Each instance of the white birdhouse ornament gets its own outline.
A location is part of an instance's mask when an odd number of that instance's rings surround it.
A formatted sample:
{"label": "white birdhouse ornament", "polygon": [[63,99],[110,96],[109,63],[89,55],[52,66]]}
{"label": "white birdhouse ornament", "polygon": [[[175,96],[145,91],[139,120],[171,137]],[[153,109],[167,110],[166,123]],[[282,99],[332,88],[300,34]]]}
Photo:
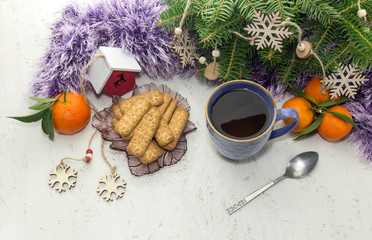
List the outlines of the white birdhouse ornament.
{"label": "white birdhouse ornament", "polygon": [[102,90],[112,96],[115,95],[121,96],[128,92],[132,90],[135,84],[135,73],[142,71],[138,63],[135,58],[131,55],[124,53],[122,49],[118,48],[110,47],[106,47],[100,46],[96,54],[97,55],[103,55],[104,57],[95,59],[95,60],[90,67],[88,73],[90,82],[91,82],[97,94],[101,94]]}

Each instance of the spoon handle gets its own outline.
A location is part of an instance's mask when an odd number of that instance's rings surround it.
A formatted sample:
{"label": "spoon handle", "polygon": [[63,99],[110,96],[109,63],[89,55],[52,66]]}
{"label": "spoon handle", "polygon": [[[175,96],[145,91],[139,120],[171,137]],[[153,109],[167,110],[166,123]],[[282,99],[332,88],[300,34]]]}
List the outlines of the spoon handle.
{"label": "spoon handle", "polygon": [[242,208],[244,206],[258,196],[277,183],[285,178],[285,176],[282,176],[270,182],[264,186],[248,195],[242,199],[238,202],[234,204],[230,207],[226,209],[227,213],[230,215]]}

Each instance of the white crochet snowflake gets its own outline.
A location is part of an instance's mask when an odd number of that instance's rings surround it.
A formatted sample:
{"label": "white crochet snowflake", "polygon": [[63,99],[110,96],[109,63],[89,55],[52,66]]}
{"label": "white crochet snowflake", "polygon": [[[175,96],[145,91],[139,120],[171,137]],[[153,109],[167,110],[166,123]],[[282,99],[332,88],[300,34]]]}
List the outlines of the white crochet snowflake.
{"label": "white crochet snowflake", "polygon": [[360,72],[358,68],[352,65],[342,66],[341,63],[339,67],[336,74],[332,74],[327,77],[322,81],[324,85],[330,89],[330,94],[331,98],[335,98],[338,96],[346,96],[353,99],[357,92],[360,86],[364,83],[369,80]]}
{"label": "white crochet snowflake", "polygon": [[189,39],[189,35],[187,30],[185,28],[180,36],[176,35],[173,43],[172,48],[174,51],[179,57],[182,69],[183,68],[184,68],[188,65],[195,67],[195,62],[196,48],[192,41]]}
{"label": "white crochet snowflake", "polygon": [[[111,200],[112,201],[113,199],[111,195],[111,194],[115,194],[116,195],[116,199],[123,197],[123,195],[125,191],[126,186],[126,182],[122,179],[123,180],[116,181],[121,177],[115,173],[111,173],[111,178],[109,179],[108,180],[107,176],[101,177],[100,181],[99,182],[104,184],[104,186],[99,186],[97,189],[98,195],[102,195],[103,192],[107,192],[104,196],[104,198],[107,202]],[[123,190],[122,190],[118,188],[123,188]]]}
{"label": "white crochet snowflake", "polygon": [[274,50],[282,51],[282,41],[293,33],[287,28],[283,27],[278,27],[282,22],[279,12],[273,12],[269,15],[265,15],[260,11],[255,11],[253,18],[253,23],[249,24],[244,30],[245,30],[255,38],[254,42],[258,49],[262,49],[268,47],[274,48]]}

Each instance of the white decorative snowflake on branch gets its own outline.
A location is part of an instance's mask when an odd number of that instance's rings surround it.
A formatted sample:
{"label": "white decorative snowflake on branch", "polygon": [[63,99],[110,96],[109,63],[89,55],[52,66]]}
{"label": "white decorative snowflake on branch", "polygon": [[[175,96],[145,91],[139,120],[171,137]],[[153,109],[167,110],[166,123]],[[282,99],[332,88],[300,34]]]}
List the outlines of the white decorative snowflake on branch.
{"label": "white decorative snowflake on branch", "polygon": [[65,187],[64,189],[64,185],[65,183],[68,187],[70,189],[75,186],[76,181],[71,180],[69,179],[73,177],[76,178],[77,176],[77,172],[73,169],[71,167],[71,171],[69,171],[70,166],[64,163],[60,163],[55,169],[52,169],[50,174],[51,178],[49,180],[49,185],[53,188],[57,182],[59,186],[55,189],[59,192],[66,191]]}
{"label": "white decorative snowflake on branch", "polygon": [[331,98],[336,98],[339,96],[346,96],[353,99],[357,92],[360,86],[364,83],[369,80],[360,72],[358,68],[357,68],[352,65],[343,66],[340,64],[336,74],[332,74],[327,77],[322,81],[324,85],[330,89],[330,94]]}
{"label": "white decorative snowflake on branch", "polygon": [[193,43],[189,38],[189,35],[187,29],[183,30],[181,35],[176,35],[173,43],[172,48],[174,51],[179,57],[182,69],[183,68],[184,68],[188,65],[195,67],[195,62],[196,48]]}
{"label": "white decorative snowflake on branch", "polygon": [[[106,192],[106,194],[104,197],[104,198],[107,202],[111,200],[113,200],[111,196],[112,192],[113,193],[116,195],[116,199],[122,197],[125,191],[126,186],[126,182],[122,179],[122,180],[117,182],[117,179],[121,177],[116,174],[117,173],[111,173],[111,177],[109,181],[107,177],[108,176],[101,177],[100,181],[99,182],[104,184],[104,186],[99,186],[97,190],[98,194],[101,195],[102,195],[103,192]],[[119,188],[123,188],[124,190],[119,189]]]}
{"label": "white decorative snowflake on branch", "polygon": [[293,33],[287,28],[283,27],[278,27],[278,25],[282,23],[281,17],[279,12],[273,12],[269,15],[265,16],[261,11],[255,11],[253,18],[253,23],[249,24],[244,30],[248,31],[249,34],[253,35],[255,45],[257,46],[257,49],[262,49],[268,47],[274,48],[274,50],[282,51],[282,41]]}

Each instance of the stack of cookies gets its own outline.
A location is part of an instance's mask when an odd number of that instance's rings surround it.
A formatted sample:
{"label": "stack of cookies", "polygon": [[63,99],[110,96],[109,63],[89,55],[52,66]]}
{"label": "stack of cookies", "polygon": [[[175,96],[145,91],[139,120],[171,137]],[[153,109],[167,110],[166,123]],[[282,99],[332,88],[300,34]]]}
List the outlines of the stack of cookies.
{"label": "stack of cookies", "polygon": [[139,158],[143,164],[147,164],[159,158],[165,150],[171,151],[175,148],[182,133],[187,123],[189,117],[189,113],[185,108],[177,106],[177,99],[172,99],[172,95],[168,93],[162,93],[158,90],[154,90],[131,97],[120,101],[117,105],[113,106],[113,110],[115,117],[111,122],[114,127],[115,131],[119,133],[124,140],[130,141],[127,148],[127,152]]}

